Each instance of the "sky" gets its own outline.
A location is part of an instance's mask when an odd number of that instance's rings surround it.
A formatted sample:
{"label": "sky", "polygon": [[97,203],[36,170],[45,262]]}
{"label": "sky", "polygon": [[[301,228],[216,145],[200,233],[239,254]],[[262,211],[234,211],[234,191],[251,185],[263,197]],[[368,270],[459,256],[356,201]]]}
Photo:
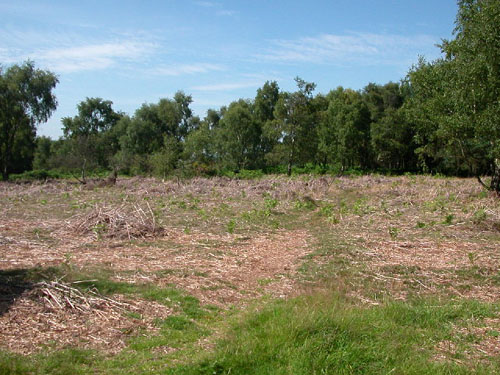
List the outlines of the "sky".
{"label": "sky", "polygon": [[60,81],[55,90],[58,101],[58,108],[47,123],[39,125],[38,134],[57,138],[62,135],[61,118],[77,115],[77,104],[91,96],[113,101],[113,108],[131,115],[144,103],[156,103],[161,98],[172,98],[176,91],[182,90],[193,98],[192,108],[196,115],[204,117],[207,109],[220,107],[240,98],[254,98],[257,90],[267,81],[277,81],[281,90],[295,91],[295,76],[317,84],[316,93],[326,93],[339,86],[359,90],[371,82],[382,84],[402,79],[420,55],[432,60],[440,56],[440,50],[435,46],[443,39],[451,39],[457,8],[456,0],[250,0],[246,1],[148,0],[139,1],[83,0],[56,0],[24,1],[0,0],[0,63],[4,68],[31,59],[37,67],[55,72]]}

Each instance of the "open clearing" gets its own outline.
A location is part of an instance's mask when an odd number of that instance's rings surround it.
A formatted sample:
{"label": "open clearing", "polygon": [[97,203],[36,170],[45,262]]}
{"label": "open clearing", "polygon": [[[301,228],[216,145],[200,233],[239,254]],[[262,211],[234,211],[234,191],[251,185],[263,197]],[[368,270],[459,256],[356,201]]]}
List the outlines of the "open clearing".
{"label": "open clearing", "polygon": [[231,329],[232,324],[281,300],[332,293],[353,311],[384,311],[388,304],[421,300],[452,304],[480,304],[482,313],[473,318],[458,316],[445,322],[448,336],[428,338],[426,362],[456,366],[466,372],[496,372],[500,367],[500,199],[485,193],[473,179],[435,178],[427,176],[297,177],[272,176],[250,181],[221,178],[161,181],[152,179],[119,179],[115,187],[89,188],[63,181],[21,185],[0,183],[0,341],[2,370],[27,374],[19,359],[24,358],[47,374],[56,371],[43,361],[71,349],[90,359],[75,362],[79,371],[155,373],[208,358]]}

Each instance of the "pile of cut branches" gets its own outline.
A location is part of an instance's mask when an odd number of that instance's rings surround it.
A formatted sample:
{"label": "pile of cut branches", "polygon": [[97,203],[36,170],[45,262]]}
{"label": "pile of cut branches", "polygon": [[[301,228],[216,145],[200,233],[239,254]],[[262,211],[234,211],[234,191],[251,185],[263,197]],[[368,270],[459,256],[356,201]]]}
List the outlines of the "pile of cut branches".
{"label": "pile of cut branches", "polygon": [[92,233],[96,239],[106,238],[129,239],[133,239],[160,236],[165,233],[165,229],[158,225],[155,215],[149,204],[146,201],[146,209],[134,204],[133,209],[123,206],[111,207],[96,205],[91,212],[83,215],[76,215],[75,220],[74,228],[78,233],[87,234]]}
{"label": "pile of cut branches", "polygon": [[[43,281],[36,284],[30,294],[41,298],[44,302],[46,307],[53,309],[69,309],[82,312],[99,310],[112,309],[126,310],[126,304],[117,301],[99,294],[96,289],[89,289],[84,293],[70,284],[64,283],[60,281]],[[71,284],[78,284],[78,281]]]}

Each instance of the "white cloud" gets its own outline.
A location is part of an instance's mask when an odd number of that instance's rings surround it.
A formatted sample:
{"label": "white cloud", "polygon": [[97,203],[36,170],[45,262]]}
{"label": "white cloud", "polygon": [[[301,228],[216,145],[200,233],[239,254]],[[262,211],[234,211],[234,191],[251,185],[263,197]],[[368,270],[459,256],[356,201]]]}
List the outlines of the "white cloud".
{"label": "white cloud", "polygon": [[246,82],[220,83],[216,84],[194,86],[189,89],[199,91],[228,91],[240,89],[245,88],[258,87],[263,83],[260,81],[248,81]]}
{"label": "white cloud", "polygon": [[215,7],[220,6],[220,4],[216,2],[206,1],[196,1],[195,4],[200,6],[202,7],[211,8]]}
{"label": "white cloud", "polygon": [[205,73],[213,71],[222,71],[227,69],[224,66],[216,64],[204,63],[196,63],[194,64],[173,65],[169,66],[160,66],[156,68],[151,71],[153,74],[171,76],[177,76],[189,74]]}
{"label": "white cloud", "polygon": [[36,51],[29,56],[36,60],[49,65],[55,70],[59,72],[72,72],[86,70],[92,70],[105,69],[110,67],[122,60],[136,60],[141,58],[150,52],[153,47],[151,43],[142,43],[131,41],[122,41],[120,42],[115,42],[85,45],[76,47],[62,48],[58,48]]}
{"label": "white cloud", "polygon": [[92,35],[68,30],[64,27],[58,30],[53,30],[45,32],[30,29],[22,30],[7,27],[0,31],[0,57],[4,63],[18,62],[28,59],[33,59],[39,64],[60,73],[105,69],[121,63],[144,60],[156,50],[157,44],[147,36],[136,36],[112,35],[103,40],[102,35]]}
{"label": "white cloud", "polygon": [[223,5],[219,2],[209,1],[195,1],[194,3],[199,6],[206,8],[218,9],[214,13],[218,16],[233,16],[239,12],[235,12],[237,11],[227,9],[223,9]]}
{"label": "white cloud", "polygon": [[216,12],[216,15],[221,16],[233,16],[238,13],[236,11],[228,10],[220,10]]}
{"label": "white cloud", "polygon": [[304,37],[293,40],[277,40],[271,41],[272,47],[265,52],[256,56],[264,60],[292,63],[299,63],[303,62],[335,64],[358,63],[367,65],[380,64],[397,64],[403,60],[408,59],[409,55],[413,55],[416,50],[427,49],[435,43],[435,39],[427,35],[420,35],[409,37],[397,35],[385,34],[354,33],[347,35],[324,34],[314,37]]}

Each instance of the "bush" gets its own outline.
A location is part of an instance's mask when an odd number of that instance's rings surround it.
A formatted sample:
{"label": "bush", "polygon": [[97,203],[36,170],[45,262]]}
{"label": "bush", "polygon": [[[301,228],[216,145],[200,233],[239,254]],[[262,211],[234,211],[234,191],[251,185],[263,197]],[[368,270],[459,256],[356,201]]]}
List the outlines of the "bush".
{"label": "bush", "polygon": [[221,176],[237,179],[257,179],[263,177],[265,174],[261,169],[253,170],[242,169],[242,170],[236,172],[229,170],[223,170],[218,174]]}
{"label": "bush", "polygon": [[43,170],[37,170],[27,171],[20,174],[11,174],[8,179],[11,181],[23,182],[21,181],[34,181],[39,180],[56,179],[65,177],[65,175],[57,171],[53,170],[47,170],[41,169]]}

